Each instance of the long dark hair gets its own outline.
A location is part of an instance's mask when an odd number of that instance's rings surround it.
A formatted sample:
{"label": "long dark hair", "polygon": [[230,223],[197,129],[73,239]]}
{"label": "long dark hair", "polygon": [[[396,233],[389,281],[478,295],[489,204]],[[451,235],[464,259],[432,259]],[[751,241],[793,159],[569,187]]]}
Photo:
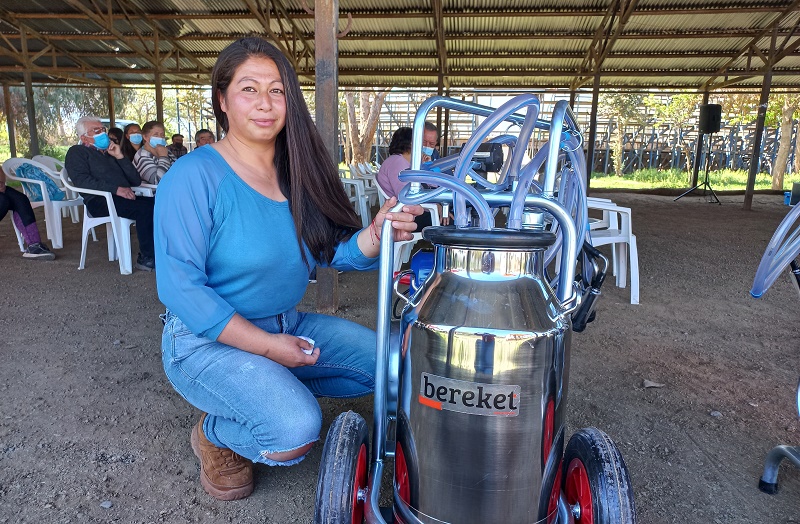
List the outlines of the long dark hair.
{"label": "long dark hair", "polygon": [[130,123],[125,126],[123,132],[123,137],[121,146],[121,150],[123,154],[127,158],[132,161],[137,151],[133,146],[129,139],[128,134],[129,129],[134,126],[139,127],[139,125],[134,123]]}
{"label": "long dark hair", "polygon": [[[286,106],[285,126],[276,137],[274,161],[282,194],[288,199],[299,243],[303,239],[315,260],[328,263],[333,259],[335,246],[360,228],[360,222],[338,178],[338,169],[317,130],[306,105],[296,73],[287,59],[279,50],[265,40],[255,37],[247,37],[232,43],[220,53],[212,71],[212,105],[217,121],[224,131],[228,132],[228,118],[221,108],[220,97],[224,96],[238,67],[252,56],[271,59],[278,69],[284,86]],[[307,263],[305,252],[301,249],[302,259]]]}

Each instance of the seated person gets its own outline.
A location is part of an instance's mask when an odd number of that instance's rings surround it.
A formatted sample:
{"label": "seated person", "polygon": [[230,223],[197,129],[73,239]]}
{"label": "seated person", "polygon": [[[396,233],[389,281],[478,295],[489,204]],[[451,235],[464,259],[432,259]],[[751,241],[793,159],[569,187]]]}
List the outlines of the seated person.
{"label": "seated person", "polygon": [[4,218],[8,212],[12,211],[12,219],[23,238],[26,245],[23,257],[41,260],[54,260],[55,256],[41,240],[33,210],[29,200],[26,195],[12,188],[6,186],[6,180],[5,173],[0,169],[0,221]]}
{"label": "seated person", "polygon": [[121,144],[121,149],[125,157],[129,159],[132,162],[135,155],[141,146],[143,139],[141,129],[139,125],[134,123],[132,123],[125,126],[124,131],[124,138]]}
{"label": "seated person", "polygon": [[[75,185],[84,188],[110,192],[118,215],[136,221],[136,229],[140,250],[136,262],[136,269],[151,271],[155,268],[153,228],[154,198],[135,195],[130,188],[141,185],[141,179],[138,172],[131,162],[124,156],[119,146],[109,140],[105,129],[98,118],[93,116],[83,116],[76,122],[76,129],[80,143],[70,148],[66,154],[65,165],[67,172]],[[104,197],[91,194],[82,194],[86,208],[93,217],[108,216],[108,209]]]}
{"label": "seated person", "polygon": [[124,138],[124,133],[122,129],[115,127],[111,127],[113,128],[109,128],[108,133],[110,141],[118,145],[122,145]]}
{"label": "seated person", "polygon": [[143,140],[141,146],[134,157],[133,163],[140,175],[142,181],[151,184],[158,184],[166,172],[171,166],[175,159],[166,146],[165,133],[165,129],[163,124],[157,121],[150,121],[145,123],[142,129]]}
{"label": "seated person", "polygon": [[[437,126],[430,122],[426,121],[424,125],[423,138],[422,144],[423,162],[429,160],[433,161],[439,159],[440,155],[438,151],[439,139],[439,130]],[[425,159],[426,155],[429,159]]]}
{"label": "seated person", "polygon": [[[410,127],[400,127],[394,132],[388,150],[390,156],[383,162],[376,177],[376,181],[380,186],[388,198],[395,197],[406,184],[398,179],[400,172],[411,168],[410,166],[413,132]],[[438,133],[436,127],[431,133],[426,122],[426,126],[423,136],[423,162],[429,161],[432,148],[424,145],[426,142],[436,144]],[[414,219],[418,226],[417,231],[432,224],[430,213],[424,213]],[[442,217],[442,225],[447,223],[446,217]]]}
{"label": "seated person", "polygon": [[171,144],[167,148],[174,157],[176,159],[188,153],[187,148],[183,144],[184,136],[180,134],[173,134],[171,138]]}
{"label": "seated person", "polygon": [[215,135],[208,129],[199,129],[195,134],[195,149],[202,146],[215,143],[216,141]]}
{"label": "seated person", "polygon": [[395,132],[392,137],[388,150],[389,155],[382,164],[376,177],[376,181],[383,190],[386,196],[390,198],[397,195],[406,184],[400,181],[398,177],[400,172],[404,170],[410,169],[411,152],[413,131],[410,127],[400,127]]}

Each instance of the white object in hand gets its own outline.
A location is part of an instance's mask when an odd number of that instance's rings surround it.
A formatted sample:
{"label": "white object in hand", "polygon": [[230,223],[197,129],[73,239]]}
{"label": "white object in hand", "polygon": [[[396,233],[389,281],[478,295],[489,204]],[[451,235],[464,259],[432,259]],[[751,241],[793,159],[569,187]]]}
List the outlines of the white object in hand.
{"label": "white object in hand", "polygon": [[312,345],[312,349],[308,349],[302,348],[301,349],[305,354],[310,355],[313,353],[313,348],[315,345],[315,341],[312,339],[308,337],[303,336],[299,336],[297,337],[306,341]]}

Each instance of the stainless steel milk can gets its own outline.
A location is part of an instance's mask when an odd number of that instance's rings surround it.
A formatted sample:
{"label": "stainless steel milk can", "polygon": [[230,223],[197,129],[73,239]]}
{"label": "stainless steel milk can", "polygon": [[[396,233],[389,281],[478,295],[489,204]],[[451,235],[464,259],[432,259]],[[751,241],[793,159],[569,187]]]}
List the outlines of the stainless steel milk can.
{"label": "stainless steel milk can", "polygon": [[395,511],[404,522],[471,524],[527,524],[539,521],[550,492],[544,473],[547,457],[563,427],[571,334],[570,320],[545,277],[544,251],[556,237],[546,232],[441,228],[426,228],[424,235],[435,247],[435,267],[427,281],[409,300],[402,317],[401,369],[397,424]]}

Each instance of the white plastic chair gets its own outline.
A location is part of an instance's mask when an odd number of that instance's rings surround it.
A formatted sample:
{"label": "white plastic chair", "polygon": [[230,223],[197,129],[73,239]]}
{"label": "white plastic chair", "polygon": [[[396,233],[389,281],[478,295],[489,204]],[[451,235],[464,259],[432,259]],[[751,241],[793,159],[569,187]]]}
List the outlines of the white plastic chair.
{"label": "white plastic chair", "polygon": [[32,157],[33,161],[37,162],[46,166],[54,173],[59,173],[65,167],[64,162],[52,157],[45,155],[36,155]]}
{"label": "white plastic chair", "polygon": [[375,205],[378,200],[377,184],[375,180],[375,175],[368,173],[366,168],[354,163],[349,165],[352,178],[354,179],[363,181],[364,189],[364,193],[367,197],[370,205]]}
{"label": "white plastic chair", "polygon": [[89,231],[93,232],[93,228],[106,223],[107,240],[109,261],[119,260],[120,274],[132,274],[131,236],[130,227],[135,224],[134,220],[118,217],[111,192],[102,191],[74,186],[69,178],[67,170],[63,169],[61,173],[61,178],[66,187],[77,192],[96,195],[104,197],[110,215],[103,217],[92,217],[84,203],[84,215],[82,229],[82,248],[80,261],[78,269],[82,271],[85,267]]}
{"label": "white plastic chair", "polygon": [[353,205],[357,214],[361,217],[362,227],[367,227],[371,221],[371,216],[369,202],[368,198],[365,194],[365,188],[364,181],[351,178],[344,178],[340,177],[340,181],[344,187],[350,201]]}
{"label": "white plastic chair", "polygon": [[[393,272],[396,273],[400,270],[403,264],[407,262],[410,258],[413,246],[417,242],[422,239],[422,232],[414,232],[412,240],[400,241],[395,241],[394,246],[394,263]],[[438,206],[433,203],[424,203],[420,205],[431,214],[431,220],[432,226],[439,226],[441,223]],[[387,194],[380,185],[376,183],[376,187],[379,194],[384,201],[389,198]]]}
{"label": "white plastic chair", "polygon": [[639,272],[637,240],[632,230],[631,210],[617,205],[609,201],[594,200],[588,202],[589,209],[598,209],[609,213],[610,221],[609,228],[590,230],[591,244],[595,247],[612,244],[613,254],[613,270],[616,277],[616,286],[622,288],[626,287],[627,279],[627,264],[630,260],[631,286],[631,304],[639,304]]}
{"label": "white plastic chair", "polygon": [[131,189],[135,194],[139,196],[154,197],[157,188],[157,184],[151,184],[143,182],[139,186],[131,187]]}
{"label": "white plastic chair", "polygon": [[24,253],[25,249],[24,240],[14,221],[13,222],[12,212],[9,212],[7,215],[11,223],[17,239],[20,251]]}
{"label": "white plastic chair", "polygon": [[[23,158],[10,158],[3,163],[2,167],[7,179],[39,186],[43,200],[34,200],[26,185],[22,185],[23,191],[30,200],[32,208],[43,207],[44,211],[47,237],[51,242],[53,249],[59,249],[63,247],[63,233],[61,219],[61,210],[75,208],[83,204],[83,198],[77,195],[67,193],[64,200],[59,201],[50,199],[46,183],[42,181],[20,177],[16,173],[17,168],[24,164],[30,164],[38,168],[54,181],[58,176],[45,165],[35,161]],[[77,213],[70,212],[74,224],[78,222]]]}
{"label": "white plastic chair", "polygon": [[[80,196],[63,186],[63,183],[58,175],[65,166],[64,162],[56,158],[45,155],[35,155],[32,159],[33,161],[38,162],[48,167],[53,173],[48,173],[54,180],[60,188],[66,192],[69,199],[74,199]],[[68,213],[71,217],[74,224],[79,221],[79,206],[73,206],[71,207],[62,209],[62,217],[66,217]]]}

